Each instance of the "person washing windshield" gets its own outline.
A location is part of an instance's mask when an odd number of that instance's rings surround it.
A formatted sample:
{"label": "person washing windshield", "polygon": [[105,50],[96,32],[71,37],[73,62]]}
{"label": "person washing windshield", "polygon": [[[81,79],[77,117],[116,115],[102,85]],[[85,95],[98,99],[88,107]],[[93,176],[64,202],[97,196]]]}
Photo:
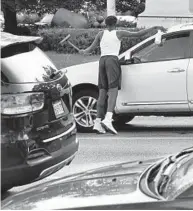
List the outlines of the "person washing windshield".
{"label": "person washing windshield", "polygon": [[[138,32],[132,32],[125,30],[116,30],[117,18],[114,16],[108,16],[105,20],[106,27],[107,29],[103,31],[99,32],[91,46],[84,50],[79,51],[80,54],[87,54],[91,52],[100,44],[101,55],[99,63],[99,71],[98,80],[99,96],[97,104],[97,117],[93,129],[99,133],[103,134],[106,133],[106,130],[114,134],[118,134],[112,124],[113,119],[112,118],[116,103],[117,95],[118,97],[118,92],[121,88],[121,68],[118,57],[120,51],[121,43],[122,38],[127,37],[131,38],[136,37],[140,37],[146,34],[155,29],[160,30],[164,27],[153,27],[149,29],[142,30]],[[108,94],[107,111],[105,115],[105,113],[107,93]]]}

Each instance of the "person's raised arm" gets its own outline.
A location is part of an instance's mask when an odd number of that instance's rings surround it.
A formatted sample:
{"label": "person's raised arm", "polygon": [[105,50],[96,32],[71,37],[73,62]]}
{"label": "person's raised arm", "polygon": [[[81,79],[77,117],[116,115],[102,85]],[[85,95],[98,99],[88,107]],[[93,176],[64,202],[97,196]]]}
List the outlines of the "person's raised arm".
{"label": "person's raised arm", "polygon": [[99,32],[95,38],[93,42],[88,48],[83,50],[83,49],[78,52],[81,54],[88,54],[92,52],[99,44],[101,39],[102,32]]}
{"label": "person's raised arm", "polygon": [[137,32],[133,32],[125,30],[121,30],[117,31],[117,35],[119,39],[121,39],[125,37],[133,38],[137,37],[135,38],[143,36],[154,30],[160,30],[165,31],[165,28],[161,26],[155,26],[150,28],[142,30],[141,30]]}

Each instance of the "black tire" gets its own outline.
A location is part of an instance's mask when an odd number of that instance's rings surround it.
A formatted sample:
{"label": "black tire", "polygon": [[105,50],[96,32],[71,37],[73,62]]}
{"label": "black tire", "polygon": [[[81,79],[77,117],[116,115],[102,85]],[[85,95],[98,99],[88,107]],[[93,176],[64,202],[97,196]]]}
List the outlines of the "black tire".
{"label": "black tire", "polygon": [[[98,91],[94,89],[89,90],[85,89],[86,90],[80,90],[79,92],[75,93],[74,92],[73,101],[73,112],[75,109],[74,110],[75,105],[74,105],[77,101],[77,100],[82,98],[83,97],[91,97],[95,99],[97,102],[98,96]],[[93,125],[89,127],[85,127],[81,125],[77,122],[77,121],[76,119],[77,130],[80,132],[92,132]],[[94,118],[93,119],[94,121]]]}
{"label": "black tire", "polygon": [[133,120],[135,116],[126,116],[128,115],[123,116],[119,115],[121,116],[117,115],[116,115],[115,114],[114,119],[113,125],[117,128],[119,128],[123,126],[127,123]]}

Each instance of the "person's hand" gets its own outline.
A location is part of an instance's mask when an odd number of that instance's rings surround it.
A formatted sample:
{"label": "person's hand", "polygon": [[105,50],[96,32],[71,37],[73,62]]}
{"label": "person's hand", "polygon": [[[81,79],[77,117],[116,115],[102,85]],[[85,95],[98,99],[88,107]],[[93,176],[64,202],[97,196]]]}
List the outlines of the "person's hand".
{"label": "person's hand", "polygon": [[166,32],[167,30],[162,26],[157,26],[153,27],[158,31],[159,30],[163,31],[161,32]]}

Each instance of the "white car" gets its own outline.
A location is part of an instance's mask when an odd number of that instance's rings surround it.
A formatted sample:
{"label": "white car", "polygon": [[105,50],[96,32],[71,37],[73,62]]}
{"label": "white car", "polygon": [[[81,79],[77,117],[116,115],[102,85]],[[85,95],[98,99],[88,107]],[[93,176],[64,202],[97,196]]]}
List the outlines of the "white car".
{"label": "white car", "polygon": [[[136,116],[147,116],[151,115],[162,116],[193,116],[193,23],[169,29],[166,33],[162,35],[162,44],[160,45],[155,44],[155,35],[145,40],[131,48],[119,56],[122,67],[122,88],[119,92],[117,100],[114,118],[115,123],[122,124],[130,121]],[[88,131],[92,129],[94,119],[96,118],[96,108],[98,93],[97,82],[98,84],[98,61],[74,66],[63,69],[71,82],[73,89],[73,109],[78,129],[84,131]]]}

